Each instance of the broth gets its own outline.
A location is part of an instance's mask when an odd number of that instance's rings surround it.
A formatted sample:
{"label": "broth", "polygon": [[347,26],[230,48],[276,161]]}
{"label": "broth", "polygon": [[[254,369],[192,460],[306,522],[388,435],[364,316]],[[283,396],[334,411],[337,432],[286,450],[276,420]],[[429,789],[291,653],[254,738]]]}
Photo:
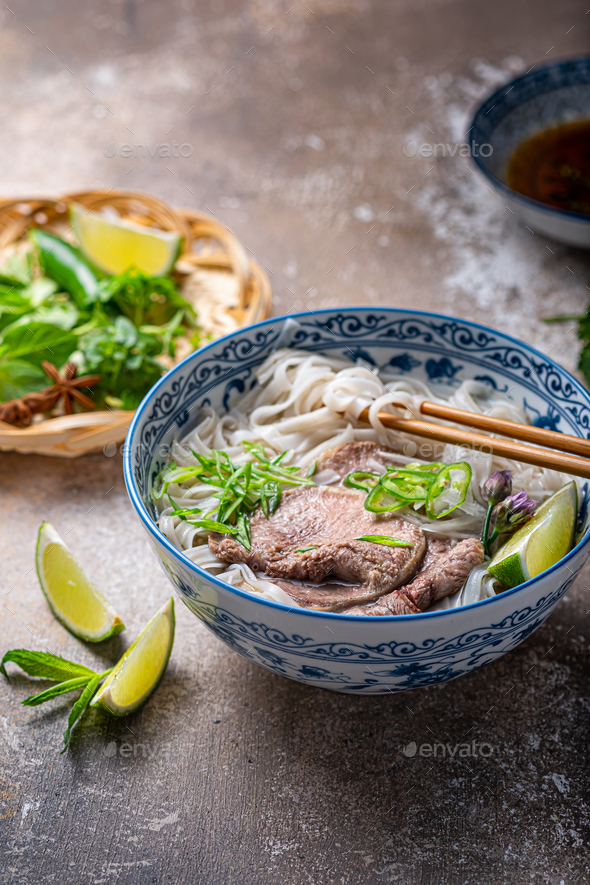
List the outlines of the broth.
{"label": "broth", "polygon": [[558,209],[579,214],[590,215],[590,120],[562,124],[542,131],[523,141],[516,149],[508,162],[507,183],[515,191],[533,200]]}

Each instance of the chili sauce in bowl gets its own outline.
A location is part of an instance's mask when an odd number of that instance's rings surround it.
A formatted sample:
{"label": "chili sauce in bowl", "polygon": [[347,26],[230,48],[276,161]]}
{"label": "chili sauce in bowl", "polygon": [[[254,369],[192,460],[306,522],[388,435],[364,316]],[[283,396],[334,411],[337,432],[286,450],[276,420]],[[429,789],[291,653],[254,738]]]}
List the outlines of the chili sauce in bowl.
{"label": "chili sauce in bowl", "polygon": [[521,142],[512,155],[507,165],[507,184],[515,191],[531,199],[560,210],[579,214],[590,215],[590,119],[588,120],[565,123],[545,129]]}
{"label": "chili sauce in bowl", "polygon": [[501,87],[484,101],[473,117],[467,138],[473,146],[472,161],[483,177],[488,188],[501,201],[501,205],[521,221],[532,234],[539,233],[567,245],[590,249],[590,55],[555,61],[543,67],[535,67]]}

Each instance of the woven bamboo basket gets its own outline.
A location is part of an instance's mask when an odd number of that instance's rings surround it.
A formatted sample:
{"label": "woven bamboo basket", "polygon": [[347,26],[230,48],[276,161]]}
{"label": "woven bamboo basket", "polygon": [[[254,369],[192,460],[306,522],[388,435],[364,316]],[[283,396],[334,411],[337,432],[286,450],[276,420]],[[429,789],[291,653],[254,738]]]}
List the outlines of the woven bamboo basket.
{"label": "woven bamboo basket", "polygon": [[[191,210],[174,209],[161,200],[146,194],[111,190],[107,191],[88,191],[64,195],[56,199],[25,198],[0,201],[0,255],[9,255],[32,227],[45,228],[63,236],[71,229],[67,206],[73,202],[98,211],[108,206],[113,208],[123,220],[180,233],[183,238],[183,252],[173,268],[183,295],[197,310],[199,327],[207,341],[266,318],[270,314],[271,288],[267,275],[259,265],[247,256],[244,247],[232,232],[209,215]],[[133,415],[130,411],[107,410],[82,412],[39,420],[22,430],[0,420],[0,450],[71,458],[102,450],[114,455],[118,443],[123,442]],[[192,350],[188,341],[177,339],[176,362]]]}

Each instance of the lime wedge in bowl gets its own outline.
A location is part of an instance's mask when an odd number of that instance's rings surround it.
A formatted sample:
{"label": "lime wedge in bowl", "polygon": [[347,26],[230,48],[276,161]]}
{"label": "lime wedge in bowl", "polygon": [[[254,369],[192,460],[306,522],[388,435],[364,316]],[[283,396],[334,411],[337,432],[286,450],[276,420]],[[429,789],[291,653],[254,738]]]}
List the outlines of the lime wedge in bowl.
{"label": "lime wedge in bowl", "polygon": [[151,619],[124,654],[105,681],[90,705],[104,709],[112,714],[122,716],[134,712],[149,698],[158,685],[166,670],[174,639],[175,620],[173,599],[171,597]]}
{"label": "lime wedge in bowl", "polygon": [[538,508],[531,520],[514,533],[504,546],[500,548],[488,566],[488,571],[508,588],[515,587],[536,576],[554,565],[570,551],[573,545],[578,509],[578,499],[576,483],[572,481],[555,493]]}
{"label": "lime wedge in bowl", "polygon": [[164,276],[172,267],[178,254],[181,237],[178,233],[147,227],[123,220],[112,220],[96,212],[88,211],[78,204],[71,204],[70,211],[72,225],[82,251],[92,264],[107,274],[119,274],[131,267],[136,267],[153,276]]}
{"label": "lime wedge in bowl", "polygon": [[86,641],[97,642],[104,640],[124,630],[124,625],[117,613],[102,594],[88,578],[68,547],[50,523],[44,521],[39,530],[36,552],[36,569],[41,588],[54,615],[72,634]]}

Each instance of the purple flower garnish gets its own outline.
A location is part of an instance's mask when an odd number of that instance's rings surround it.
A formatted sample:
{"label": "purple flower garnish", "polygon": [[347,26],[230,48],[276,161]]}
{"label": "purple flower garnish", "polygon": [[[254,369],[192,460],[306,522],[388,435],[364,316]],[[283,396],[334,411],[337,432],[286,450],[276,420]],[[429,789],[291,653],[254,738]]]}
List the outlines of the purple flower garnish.
{"label": "purple flower garnish", "polygon": [[521,491],[506,498],[495,506],[492,512],[492,516],[493,536],[503,533],[510,533],[514,531],[519,527],[530,520],[536,510],[537,502],[528,496],[526,490],[522,489]]}
{"label": "purple flower garnish", "polygon": [[502,469],[496,471],[487,479],[482,488],[482,492],[485,502],[494,506],[511,494],[512,490],[512,472],[508,469]]}

